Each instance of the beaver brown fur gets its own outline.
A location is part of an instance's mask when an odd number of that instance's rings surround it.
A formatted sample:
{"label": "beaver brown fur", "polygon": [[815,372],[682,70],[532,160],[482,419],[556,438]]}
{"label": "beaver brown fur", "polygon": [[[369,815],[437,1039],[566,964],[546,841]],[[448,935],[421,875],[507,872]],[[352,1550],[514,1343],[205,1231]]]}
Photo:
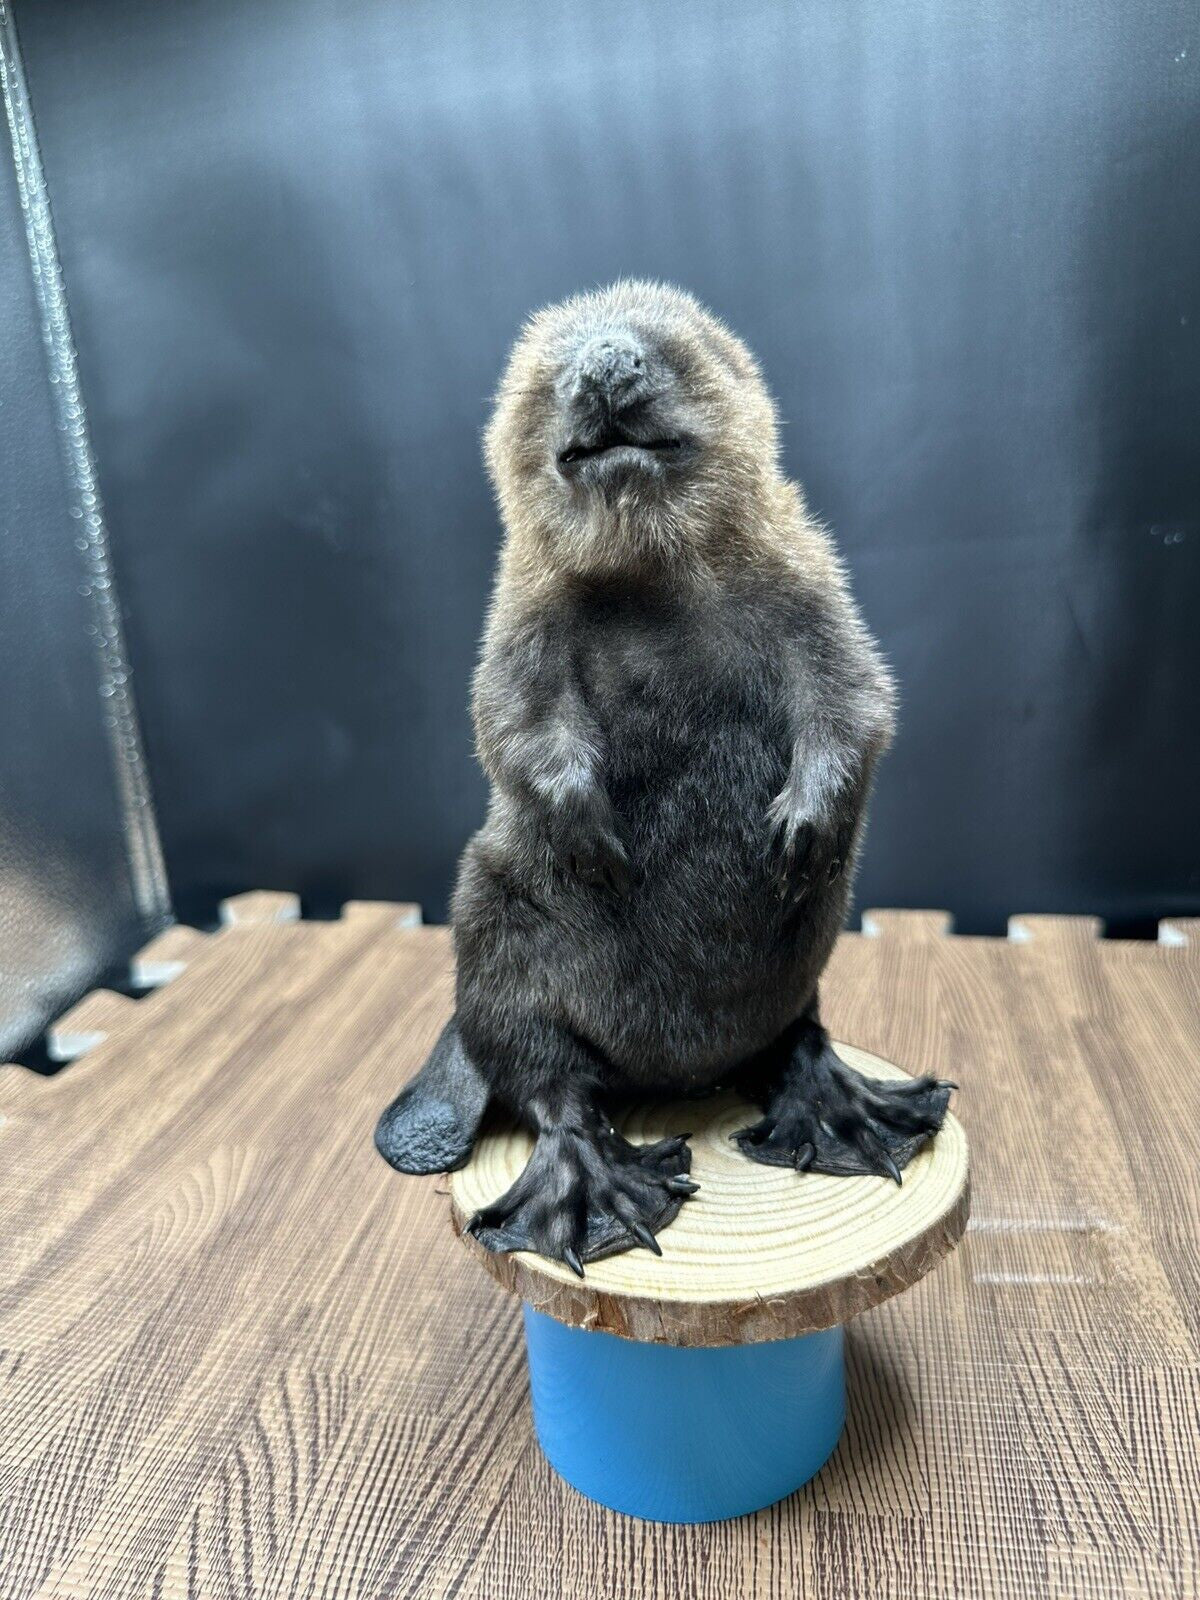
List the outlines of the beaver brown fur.
{"label": "beaver brown fur", "polygon": [[775,411],[756,363],[742,344],[687,293],[631,281],[542,311],[528,323],[513,352],[486,437],[486,457],[507,532],[473,692],[478,753],[492,785],[487,819],[465,848],[451,910],[457,953],[457,1008],[426,1066],[384,1114],[375,1137],[382,1154],[404,1172],[444,1171],[465,1161],[490,1101],[524,1120],[537,1137],[526,1171],[471,1227],[489,1250],[534,1249],[573,1266],[639,1243],[649,1248],[692,1191],[686,1136],[637,1148],[612,1130],[618,1099],[736,1084],[763,1106],[762,1119],[736,1136],[748,1158],[805,1171],[899,1174],[943,1119],[951,1086],[928,1078],[902,1083],[868,1081],[838,1059],[818,1018],[818,981],[844,920],[874,767],[892,735],[893,682],[856,608],[830,540],[779,468]]}

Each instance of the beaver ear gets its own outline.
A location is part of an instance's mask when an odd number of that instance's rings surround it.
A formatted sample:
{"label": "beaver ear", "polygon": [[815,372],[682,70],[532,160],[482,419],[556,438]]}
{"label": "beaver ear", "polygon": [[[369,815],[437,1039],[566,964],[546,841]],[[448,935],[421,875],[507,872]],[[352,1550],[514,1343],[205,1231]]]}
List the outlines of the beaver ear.
{"label": "beaver ear", "polygon": [[489,1087],[464,1051],[455,1017],[450,1018],[424,1067],[382,1114],[375,1132],[375,1146],[390,1165],[404,1173],[425,1175],[448,1171],[463,1165],[469,1157],[489,1099]]}

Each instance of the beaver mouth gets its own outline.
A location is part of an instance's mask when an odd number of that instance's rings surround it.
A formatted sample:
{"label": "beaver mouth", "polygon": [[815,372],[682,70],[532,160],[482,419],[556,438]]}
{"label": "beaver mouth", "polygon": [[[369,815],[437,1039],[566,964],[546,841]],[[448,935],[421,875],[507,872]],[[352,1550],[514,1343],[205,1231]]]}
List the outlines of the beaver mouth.
{"label": "beaver mouth", "polygon": [[636,439],[614,431],[594,443],[573,442],[559,453],[557,460],[560,467],[568,467],[583,461],[605,456],[617,451],[633,451],[654,454],[668,454],[681,450],[683,440],[673,436],[656,437],[648,439]]}

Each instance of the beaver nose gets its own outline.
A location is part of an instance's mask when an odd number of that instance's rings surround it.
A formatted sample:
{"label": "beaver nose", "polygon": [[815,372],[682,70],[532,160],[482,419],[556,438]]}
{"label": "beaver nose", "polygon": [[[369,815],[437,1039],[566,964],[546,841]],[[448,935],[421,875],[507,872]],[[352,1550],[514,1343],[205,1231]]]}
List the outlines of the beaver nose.
{"label": "beaver nose", "polygon": [[589,397],[605,401],[613,408],[627,402],[643,381],[645,370],[645,359],[642,347],[631,334],[597,336],[590,339],[581,350],[577,361],[574,386],[577,398]]}

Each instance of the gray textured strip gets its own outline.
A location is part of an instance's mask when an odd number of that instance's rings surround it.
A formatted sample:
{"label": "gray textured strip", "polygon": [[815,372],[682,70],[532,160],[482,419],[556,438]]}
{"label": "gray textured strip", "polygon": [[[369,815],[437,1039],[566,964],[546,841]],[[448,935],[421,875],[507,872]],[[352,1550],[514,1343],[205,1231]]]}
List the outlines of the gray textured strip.
{"label": "gray textured strip", "polygon": [[98,648],[103,718],[112,753],[134,899],[138,911],[152,926],[170,919],[171,902],[130,678],[109,549],[109,542],[82,393],[61,268],[11,4],[0,0],[0,85],[6,110],[49,371],[49,379],[69,482],[70,514],[80,524],[76,541],[83,571],[82,592],[90,598],[92,610],[89,628]]}

